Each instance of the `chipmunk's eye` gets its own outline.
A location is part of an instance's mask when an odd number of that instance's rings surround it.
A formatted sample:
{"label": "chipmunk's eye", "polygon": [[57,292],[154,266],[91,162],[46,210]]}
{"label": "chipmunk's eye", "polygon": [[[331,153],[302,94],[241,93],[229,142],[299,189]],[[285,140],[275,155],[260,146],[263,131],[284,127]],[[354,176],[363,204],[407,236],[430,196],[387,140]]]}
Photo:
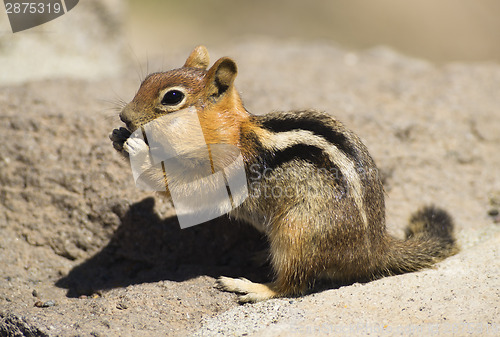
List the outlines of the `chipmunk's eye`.
{"label": "chipmunk's eye", "polygon": [[174,89],[166,92],[162,99],[161,104],[164,105],[174,105],[178,104],[183,100],[185,96],[183,92],[179,90]]}

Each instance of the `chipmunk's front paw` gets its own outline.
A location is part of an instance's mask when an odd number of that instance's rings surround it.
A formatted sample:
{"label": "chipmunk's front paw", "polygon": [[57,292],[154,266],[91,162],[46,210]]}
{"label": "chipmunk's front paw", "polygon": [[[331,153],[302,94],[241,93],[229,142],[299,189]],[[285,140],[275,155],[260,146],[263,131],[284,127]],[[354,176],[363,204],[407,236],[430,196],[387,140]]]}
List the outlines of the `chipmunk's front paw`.
{"label": "chipmunk's front paw", "polygon": [[148,145],[147,145],[143,139],[139,138],[129,138],[124,142],[123,146],[123,150],[128,153],[131,157],[137,156],[139,154],[144,153],[148,153],[149,149]]}
{"label": "chipmunk's front paw", "polygon": [[109,134],[109,138],[113,143],[113,147],[119,152],[125,154],[123,155],[127,155],[127,154],[124,150],[124,144],[130,136],[131,132],[127,129],[123,127],[118,128],[120,129],[114,129],[110,135]]}
{"label": "chipmunk's front paw", "polygon": [[270,284],[265,284],[255,283],[248,280],[244,278],[238,278],[238,279],[226,277],[220,277],[216,282],[216,288],[225,291],[233,292],[241,294],[238,298],[239,303],[253,303],[269,299],[275,297],[277,297],[277,293],[271,289]]}

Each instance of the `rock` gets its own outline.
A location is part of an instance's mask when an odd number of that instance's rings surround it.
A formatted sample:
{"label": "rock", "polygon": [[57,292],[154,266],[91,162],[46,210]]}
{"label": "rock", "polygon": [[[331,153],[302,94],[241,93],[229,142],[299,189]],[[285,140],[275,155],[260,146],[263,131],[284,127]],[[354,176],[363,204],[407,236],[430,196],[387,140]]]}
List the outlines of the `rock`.
{"label": "rock", "polygon": [[[424,61],[409,58],[383,47],[359,53],[324,44],[255,40],[213,51],[213,55],[231,55],[238,61],[239,73],[236,84],[249,111],[260,114],[271,110],[314,107],[332,113],[363,138],[380,169],[387,189],[387,215],[389,231],[400,237],[409,215],[423,204],[434,203],[448,210],[455,218],[461,252],[428,270],[386,278],[373,282],[323,290],[297,299],[277,299],[253,305],[238,306],[235,295],[214,290],[215,277],[221,275],[268,281],[270,270],[252,265],[251,257],[266,246],[265,240],[245,225],[223,219],[180,231],[171,205],[133,187],[130,166],[116,154],[107,136],[112,129],[121,126],[119,119],[95,98],[115,97],[109,80],[75,80],[67,69],[58,74],[64,78],[0,87],[0,144],[0,271],[0,335],[68,336],[81,335],[116,336],[126,331],[130,336],[303,335],[365,335],[452,334],[499,335],[498,309],[500,226],[493,224],[485,211],[499,208],[488,199],[500,191],[498,150],[500,66],[492,64],[452,64],[438,67]],[[127,72],[114,80],[132,96],[138,85]],[[43,309],[32,306],[35,299],[48,304],[27,290],[32,288],[58,305]],[[81,3],[66,16],[49,24],[75,19],[80,6],[99,6],[90,0]],[[180,66],[184,60],[168,53],[162,57],[169,66]]]}
{"label": "rock", "polygon": [[[3,71],[0,80],[0,84],[19,83],[53,78],[100,79],[118,74],[128,62],[123,31],[123,25],[125,6],[122,1],[114,0],[86,0],[79,1],[78,5],[64,15],[49,22],[31,29],[15,33],[7,32],[0,37],[0,65],[9,71]],[[0,25],[5,29],[10,28],[7,16],[3,14],[0,18]]]}

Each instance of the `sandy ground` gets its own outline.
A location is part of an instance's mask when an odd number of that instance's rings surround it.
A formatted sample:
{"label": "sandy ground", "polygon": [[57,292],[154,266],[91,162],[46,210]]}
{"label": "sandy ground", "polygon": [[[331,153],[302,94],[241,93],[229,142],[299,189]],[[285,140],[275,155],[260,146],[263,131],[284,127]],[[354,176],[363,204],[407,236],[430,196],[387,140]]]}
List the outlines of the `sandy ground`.
{"label": "sandy ground", "polygon": [[[126,75],[98,81],[53,80],[0,88],[0,336],[198,336],[235,335],[239,336],[382,335],[495,336],[500,334],[500,219],[497,214],[500,207],[500,66],[493,64],[447,64],[440,67],[381,48],[355,53],[330,45],[255,40],[211,50],[214,58],[228,54],[237,60],[240,72],[236,83],[250,112],[260,114],[276,109],[315,108],[332,113],[362,137],[386,178],[388,230],[401,237],[409,214],[424,204],[435,203],[449,211],[455,219],[461,252],[429,270],[333,289],[327,289],[299,298],[276,299],[256,304],[238,305],[234,294],[220,292],[212,287],[217,275],[243,276],[256,281],[267,280],[270,270],[253,262],[252,256],[266,245],[265,239],[246,225],[223,218],[181,231],[170,204],[134,188],[129,165],[115,153],[106,135],[120,124],[115,105],[106,101],[130,100],[139,84],[136,69],[129,69]],[[163,69],[180,66],[187,55],[188,50],[162,57]]]}

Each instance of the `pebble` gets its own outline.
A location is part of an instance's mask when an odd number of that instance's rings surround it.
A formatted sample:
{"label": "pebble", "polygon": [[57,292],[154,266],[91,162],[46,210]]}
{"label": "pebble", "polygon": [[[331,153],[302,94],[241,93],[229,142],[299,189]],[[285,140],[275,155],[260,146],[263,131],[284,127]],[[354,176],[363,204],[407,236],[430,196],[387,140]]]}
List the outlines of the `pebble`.
{"label": "pebble", "polygon": [[35,302],[34,306],[36,307],[43,308],[51,307],[56,305],[55,301],[51,300],[50,300],[43,302],[44,301],[39,301]]}
{"label": "pebble", "polygon": [[488,210],[488,215],[493,218],[493,222],[497,224],[500,223],[500,213],[499,209],[495,208]]}
{"label": "pebble", "polygon": [[122,302],[121,302],[117,304],[116,307],[116,308],[120,310],[124,310],[128,308],[128,305],[126,303]]}
{"label": "pebble", "polygon": [[499,214],[499,210],[497,209],[491,209],[488,211],[488,215],[494,217],[498,216]]}

